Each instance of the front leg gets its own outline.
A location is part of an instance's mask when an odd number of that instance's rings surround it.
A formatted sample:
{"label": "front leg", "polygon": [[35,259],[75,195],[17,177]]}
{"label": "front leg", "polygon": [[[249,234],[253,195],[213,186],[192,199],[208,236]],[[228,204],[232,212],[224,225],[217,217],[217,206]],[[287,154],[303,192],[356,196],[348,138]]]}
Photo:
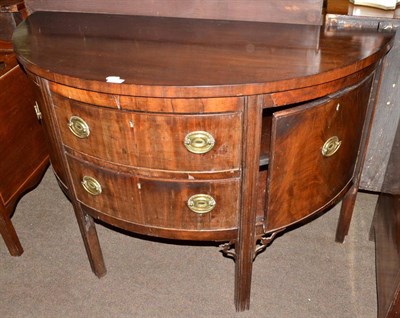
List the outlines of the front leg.
{"label": "front leg", "polygon": [[74,209],[75,213],[85,247],[86,251],[92,270],[96,276],[100,278],[106,274],[106,269],[97,233],[94,221],[92,217],[83,211],[79,204],[75,204]]}

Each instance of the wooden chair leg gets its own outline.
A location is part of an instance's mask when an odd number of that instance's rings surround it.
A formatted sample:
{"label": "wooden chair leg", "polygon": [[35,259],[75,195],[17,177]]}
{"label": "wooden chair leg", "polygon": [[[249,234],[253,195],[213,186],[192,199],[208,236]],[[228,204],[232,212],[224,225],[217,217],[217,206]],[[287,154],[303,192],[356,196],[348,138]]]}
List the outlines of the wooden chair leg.
{"label": "wooden chair leg", "polygon": [[78,222],[81,233],[84,243],[86,251],[92,270],[96,276],[100,278],[106,274],[106,269],[96,229],[94,220],[91,216],[84,212],[77,203],[74,207],[75,214]]}
{"label": "wooden chair leg", "polygon": [[357,186],[352,186],[343,198],[340,213],[336,234],[336,242],[343,243],[345,238],[347,235],[349,230],[356,199],[357,198],[358,188]]}
{"label": "wooden chair leg", "polygon": [[0,233],[3,238],[8,249],[10,254],[13,256],[19,256],[23,253],[23,249],[16,232],[14,227],[12,223],[4,206],[0,206]]}

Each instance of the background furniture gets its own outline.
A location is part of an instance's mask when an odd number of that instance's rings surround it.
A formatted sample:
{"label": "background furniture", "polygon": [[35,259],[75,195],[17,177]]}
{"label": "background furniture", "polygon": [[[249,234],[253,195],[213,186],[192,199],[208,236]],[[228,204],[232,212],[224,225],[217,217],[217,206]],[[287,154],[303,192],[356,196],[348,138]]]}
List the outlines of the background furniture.
{"label": "background furniture", "polygon": [[[394,45],[384,62],[384,69],[380,91],[377,97],[377,106],[371,138],[366,156],[366,164],[364,168],[360,186],[363,189],[381,192],[379,197],[371,230],[376,243],[376,258],[378,309],[378,317],[398,317],[400,313],[400,217],[400,178],[399,174],[400,152],[400,93],[398,88],[400,84],[400,76],[398,70],[400,66],[400,35],[397,31],[395,38]],[[339,28],[376,29],[390,31],[395,31],[400,25],[400,8],[390,11],[386,11],[354,6],[343,0],[329,0],[327,11],[335,14],[327,17],[327,23]]]}
{"label": "background furniture", "polygon": [[374,104],[369,101],[370,92],[375,93],[379,79],[379,62],[390,48],[392,37],[390,33],[362,32],[332,32],[323,30],[317,25],[298,25],[208,20],[48,12],[36,12],[17,28],[13,39],[18,57],[40,88],[43,98],[41,106],[51,143],[51,158],[61,186],[71,199],[93,271],[100,277],[106,272],[93,218],[133,232],[172,239],[223,241],[222,251],[236,260],[235,299],[237,311],[249,308],[252,261],[277,234],[291,226],[313,218],[344,198],[340,224],[346,223],[357,191],[362,162]]}
{"label": "background furniture", "polygon": [[12,50],[12,45],[11,40],[12,34],[15,28],[27,15],[27,11],[23,0],[0,0],[0,26],[1,24],[0,33],[0,52],[8,51],[11,52]]}
{"label": "background furniture", "polygon": [[140,0],[122,0],[114,1],[111,7],[108,1],[103,0],[91,1],[67,0],[27,0],[26,3],[29,12],[40,11],[86,12],[133,15],[155,16],[210,19],[216,19],[249,21],[272,22],[298,24],[307,24],[318,25],[322,23],[322,16],[321,12],[323,0],[302,0],[300,7],[296,1],[291,0],[269,1],[249,0],[245,1],[237,0],[233,1],[229,0],[190,0],[186,1],[176,0],[167,0],[167,6],[165,0],[152,0],[151,2]]}
{"label": "background furniture", "polygon": [[[362,175],[360,182],[360,188],[369,191],[380,192],[381,190],[395,136],[397,124],[400,117],[400,109],[399,105],[400,95],[400,76],[398,70],[400,63],[400,36],[396,36],[393,49],[387,56],[384,61],[383,65],[384,71],[380,91],[376,101],[377,105],[374,117],[371,134]],[[327,0],[327,24],[335,28],[354,28],[358,29],[363,28],[378,30],[385,32],[393,32],[400,26],[400,6],[395,10],[388,11],[353,5],[346,0]]]}
{"label": "background furniture", "polygon": [[12,50],[11,38],[12,32],[25,15],[25,9],[22,1],[0,1],[0,118],[3,123],[0,128],[0,151],[1,155],[0,164],[0,232],[8,248],[11,255],[17,256],[23,254],[23,249],[10,219],[17,203],[21,196],[38,184],[48,165],[48,156],[42,128],[35,112],[35,97],[32,83],[19,66]]}
{"label": "background furniture", "polygon": [[373,225],[373,232],[376,244],[377,293],[378,295],[378,318],[389,317],[394,318],[400,316],[400,181],[400,177],[399,173],[400,169],[400,125],[398,125],[396,134],[387,168],[387,172],[383,183],[382,192],[379,197],[375,213]]}

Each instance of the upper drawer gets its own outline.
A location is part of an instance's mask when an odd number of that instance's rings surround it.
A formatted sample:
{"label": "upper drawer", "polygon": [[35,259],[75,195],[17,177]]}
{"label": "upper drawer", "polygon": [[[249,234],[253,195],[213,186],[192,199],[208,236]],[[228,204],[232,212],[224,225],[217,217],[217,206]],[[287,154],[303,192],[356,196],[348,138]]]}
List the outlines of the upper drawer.
{"label": "upper drawer", "polygon": [[125,165],[153,169],[180,171],[216,171],[239,169],[241,155],[242,117],[240,112],[232,113],[193,115],[159,114],[134,112],[104,108],[66,99],[54,93],[53,99],[61,133],[64,144],[76,150],[103,160]]}

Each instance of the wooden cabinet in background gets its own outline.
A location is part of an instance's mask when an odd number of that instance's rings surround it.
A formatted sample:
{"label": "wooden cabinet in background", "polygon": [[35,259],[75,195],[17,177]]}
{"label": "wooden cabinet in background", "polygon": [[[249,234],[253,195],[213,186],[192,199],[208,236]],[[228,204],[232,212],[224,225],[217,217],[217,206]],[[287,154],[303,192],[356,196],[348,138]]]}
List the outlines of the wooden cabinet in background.
{"label": "wooden cabinet in background", "polygon": [[24,252],[10,218],[14,211],[18,201],[24,194],[38,184],[48,165],[48,152],[39,118],[35,112],[35,103],[37,97],[34,89],[34,85],[20,67],[12,50],[11,37],[13,30],[26,14],[23,1],[8,0],[0,2],[0,123],[0,181],[0,232],[8,248],[11,255],[17,256]]}
{"label": "wooden cabinet in background", "polygon": [[0,73],[0,119],[3,124],[0,127],[0,151],[1,155],[0,162],[0,176],[1,180],[0,187],[0,232],[11,254],[16,255],[22,254],[23,250],[12,224],[10,218],[14,211],[16,204],[23,194],[37,185],[48,165],[48,152],[42,128],[34,109],[35,97],[32,83],[18,65],[14,55],[4,56],[0,55],[0,67],[3,63],[4,68]]}

